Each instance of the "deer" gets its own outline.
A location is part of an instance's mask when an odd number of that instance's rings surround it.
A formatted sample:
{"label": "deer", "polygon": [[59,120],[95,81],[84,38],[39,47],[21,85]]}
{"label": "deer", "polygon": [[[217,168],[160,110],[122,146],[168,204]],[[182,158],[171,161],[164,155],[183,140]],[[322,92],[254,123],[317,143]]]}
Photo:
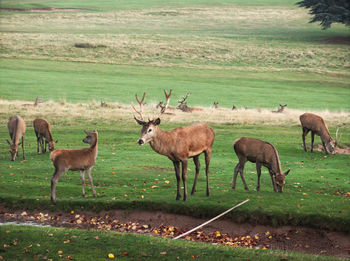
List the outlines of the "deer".
{"label": "deer", "polygon": [[[50,123],[46,120],[41,118],[37,118],[33,121],[33,125],[34,129],[37,139],[37,153],[39,153],[39,142],[40,144],[42,153],[46,153],[47,144],[49,148],[50,153],[51,152],[55,149],[55,145],[58,141],[57,139],[54,143],[52,136]],[[43,144],[43,138],[45,138],[45,144]]]}
{"label": "deer", "polygon": [[166,156],[173,162],[177,183],[177,191],[176,200],[180,200],[181,196],[180,187],[180,162],[182,165],[182,179],[184,190],[183,201],[186,201],[188,197],[187,192],[186,178],[188,162],[189,158],[193,158],[196,170],[195,177],[191,193],[191,195],[195,194],[197,181],[200,169],[199,155],[204,153],[205,157],[206,171],[206,196],[210,195],[209,186],[209,167],[214,139],[215,135],[213,129],[205,123],[200,123],[189,126],[184,126],[168,131],[161,130],[159,127],[161,121],[159,117],[154,120],[145,121],[142,114],[140,112],[141,119],[138,119],[134,116],[135,121],[142,126],[141,131],[141,135],[137,142],[141,146],[149,143],[152,149],[158,154]]}
{"label": "deer", "polygon": [[96,196],[96,192],[93,184],[93,180],[91,175],[91,171],[96,161],[97,156],[98,152],[98,133],[95,129],[92,133],[84,130],[87,136],[83,140],[84,144],[85,143],[91,144],[89,148],[77,149],[61,149],[55,150],[51,152],[50,157],[55,169],[51,181],[51,202],[55,204],[56,202],[56,185],[60,178],[69,170],[76,171],[80,171],[80,176],[82,183],[82,194],[85,198],[85,170],[87,174],[91,185],[94,198]]}
{"label": "deer", "polygon": [[305,113],[299,116],[300,120],[302,129],[302,133],[303,147],[305,152],[307,152],[307,149],[305,143],[305,138],[310,130],[311,132],[311,150],[309,151],[313,152],[314,137],[316,133],[316,135],[320,136],[325,153],[328,154],[328,150],[331,154],[335,155],[335,146],[337,142],[336,140],[332,139],[332,138],[329,131],[327,126],[322,117],[319,116],[315,114],[309,113]]}
{"label": "deer", "polygon": [[214,100],[213,107],[214,109],[218,109],[218,102],[215,102]]}
{"label": "deer", "polygon": [[10,146],[10,150],[9,151],[11,155],[11,161],[15,161],[16,156],[18,156],[18,149],[21,144],[22,146],[23,161],[25,159],[24,140],[25,136],[26,126],[25,122],[20,116],[16,115],[9,117],[8,124],[8,128],[11,141],[11,143],[8,139],[7,142]]}
{"label": "deer", "polygon": [[286,106],[287,108],[287,104],[283,105],[279,104],[280,106],[280,108],[276,111],[271,111],[274,113],[283,113],[283,112],[285,108]]}
{"label": "deer", "polygon": [[258,176],[256,189],[260,192],[260,185],[261,167],[264,166],[267,168],[271,177],[272,181],[273,188],[275,192],[283,192],[283,188],[285,184],[285,177],[290,173],[290,168],[282,174],[281,165],[278,153],[275,147],[271,144],[267,142],[258,139],[246,137],[242,137],[234,141],[233,146],[235,152],[239,160],[239,161],[234,170],[234,174],[233,178],[232,189],[235,189],[238,172],[240,172],[241,179],[242,179],[245,190],[248,190],[248,188],[243,175],[244,167],[246,162],[249,161],[256,164],[257,176]]}
{"label": "deer", "polygon": [[22,106],[34,106],[34,107],[38,106],[39,103],[41,103],[45,102],[38,97],[36,97],[36,99],[34,103],[35,104],[22,104]]}
{"label": "deer", "polygon": [[183,99],[178,101],[179,105],[175,108],[182,110],[184,112],[203,111],[202,110],[201,108],[190,107],[188,106],[187,105],[186,101],[190,94],[191,93],[188,93],[182,98]]}
{"label": "deer", "polygon": [[168,94],[165,89],[164,92],[166,98],[166,102],[164,106],[164,103],[162,101],[158,103],[156,107],[157,109],[160,108],[160,113],[163,114],[171,114],[173,113],[164,112],[168,109],[174,109],[173,107],[169,107],[170,99],[170,98],[172,94],[172,90],[171,88]]}

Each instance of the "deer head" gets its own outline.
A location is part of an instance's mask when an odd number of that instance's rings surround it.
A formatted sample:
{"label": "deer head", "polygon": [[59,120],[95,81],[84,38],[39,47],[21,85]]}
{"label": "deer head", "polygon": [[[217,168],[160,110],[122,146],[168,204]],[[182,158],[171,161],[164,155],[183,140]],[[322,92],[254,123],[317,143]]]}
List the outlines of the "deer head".
{"label": "deer head", "polygon": [[49,145],[49,151],[51,152],[55,150],[55,144],[59,143],[58,142],[58,141],[57,139],[54,143],[54,141],[50,141],[48,145]]}
{"label": "deer head", "polygon": [[285,177],[289,174],[290,170],[289,168],[287,171],[282,174],[276,174],[276,175],[275,179],[278,192],[283,192],[283,188],[285,184]]}
{"label": "deer head", "polygon": [[91,144],[96,142],[98,133],[97,134],[97,130],[92,131],[94,132],[89,132],[85,130],[83,131],[85,132],[87,136],[82,140],[85,143],[87,143],[91,145]]}
{"label": "deer head", "polygon": [[23,143],[21,142],[18,144],[12,143],[11,144],[9,140],[7,140],[8,144],[10,145],[10,149],[9,151],[11,155],[11,161],[14,161],[17,155],[18,151],[19,144],[20,145]]}
{"label": "deer head", "polygon": [[135,117],[134,116],[135,121],[140,125],[142,126],[141,131],[141,136],[138,140],[137,142],[140,146],[145,144],[148,142],[152,141],[157,132],[158,128],[158,126],[160,123],[160,118],[158,118],[154,120],[149,120],[148,122],[141,120],[140,120]]}

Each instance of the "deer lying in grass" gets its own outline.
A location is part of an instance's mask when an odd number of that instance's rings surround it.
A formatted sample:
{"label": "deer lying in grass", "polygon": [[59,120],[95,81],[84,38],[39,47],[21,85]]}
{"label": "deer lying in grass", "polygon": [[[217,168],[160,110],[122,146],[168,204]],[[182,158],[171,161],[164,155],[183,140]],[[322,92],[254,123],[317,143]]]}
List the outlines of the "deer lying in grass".
{"label": "deer lying in grass", "polygon": [[80,171],[80,175],[82,183],[82,195],[85,196],[85,181],[84,172],[86,171],[90,182],[94,197],[96,197],[96,192],[94,188],[93,181],[91,174],[91,171],[95,163],[98,152],[98,134],[96,130],[92,132],[85,131],[87,136],[83,140],[84,144],[85,143],[91,144],[89,148],[79,149],[63,149],[55,150],[51,153],[50,157],[53,164],[55,168],[51,181],[51,200],[54,204],[56,201],[56,185],[59,179],[69,170],[76,171]]}
{"label": "deer lying in grass", "polygon": [[30,104],[22,104],[22,106],[27,106],[25,107],[32,106],[36,107],[39,103],[43,103],[45,101],[42,100],[38,97],[37,97],[33,105],[32,103]]}
{"label": "deer lying in grass", "polygon": [[[37,153],[39,153],[39,142],[40,144],[42,153],[46,153],[47,143],[49,147],[49,149],[50,153],[51,152],[55,149],[55,144],[59,141],[54,142],[52,136],[50,123],[44,119],[40,118],[36,118],[33,122],[33,125],[34,129],[37,139]],[[43,140],[45,137],[45,145]]]}
{"label": "deer lying in grass", "polygon": [[194,194],[200,169],[199,155],[204,152],[205,156],[206,170],[206,182],[207,184],[206,195],[209,196],[209,167],[211,156],[212,147],[215,135],[213,130],[205,123],[201,123],[190,126],[180,127],[170,131],[164,131],[159,128],[160,119],[144,121],[141,113],[140,112],[141,119],[134,118],[136,122],[142,126],[141,132],[141,136],[138,140],[138,145],[143,145],[149,142],[153,150],[159,154],[166,156],[173,162],[177,181],[177,193],[176,200],[181,199],[180,186],[180,163],[182,163],[182,178],[184,189],[183,201],[187,201],[187,193],[186,176],[188,163],[188,159],[192,157],[196,168],[196,172],[191,194]]}
{"label": "deer lying in grass", "polygon": [[305,138],[309,131],[311,131],[311,152],[313,152],[314,137],[316,133],[318,135],[321,137],[322,144],[324,148],[326,154],[328,154],[328,150],[331,154],[335,154],[335,146],[336,142],[335,140],[331,138],[328,128],[324,121],[320,116],[310,113],[305,113],[300,116],[300,120],[302,127],[302,135],[304,151],[307,152],[307,149],[305,143]]}
{"label": "deer lying in grass", "polygon": [[203,111],[202,110],[204,109],[200,108],[192,107],[187,106],[187,105],[186,101],[190,94],[191,93],[187,93],[186,96],[183,97],[183,99],[178,101],[179,105],[175,108],[182,110],[184,112]]}
{"label": "deer lying in grass", "polygon": [[283,105],[279,104],[280,106],[280,108],[276,111],[271,111],[274,113],[282,113],[284,110],[286,106],[287,108],[287,104]]}
{"label": "deer lying in grass", "polygon": [[[10,146],[11,160],[14,161],[16,157],[17,155],[18,157],[18,149],[19,145],[22,145],[22,149],[23,159],[25,159],[24,143],[24,139],[26,127],[26,125],[23,119],[19,116],[15,115],[15,116],[10,117],[8,121],[8,126],[9,134],[11,139],[11,143],[8,139],[7,141]],[[18,141],[21,139],[21,142]]]}
{"label": "deer lying in grass", "polygon": [[234,174],[233,179],[232,188],[235,189],[237,176],[239,171],[245,189],[248,190],[248,188],[244,178],[243,172],[245,164],[248,161],[256,163],[257,175],[258,175],[257,186],[257,191],[260,191],[260,185],[261,167],[264,166],[268,169],[272,180],[272,184],[275,192],[282,192],[285,184],[285,175],[286,177],[291,169],[282,174],[280,161],[279,158],[278,153],[274,146],[267,142],[260,140],[246,137],[242,137],[234,141],[233,145],[234,149],[239,161],[234,170]]}

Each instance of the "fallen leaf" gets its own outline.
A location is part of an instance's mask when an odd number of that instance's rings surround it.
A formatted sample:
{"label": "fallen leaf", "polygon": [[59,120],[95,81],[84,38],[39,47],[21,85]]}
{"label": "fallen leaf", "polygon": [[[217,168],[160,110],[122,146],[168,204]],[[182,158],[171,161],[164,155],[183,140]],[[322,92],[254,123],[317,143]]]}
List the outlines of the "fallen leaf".
{"label": "fallen leaf", "polygon": [[108,256],[109,259],[114,259],[115,257],[113,253],[109,253]]}
{"label": "fallen leaf", "polygon": [[166,255],[168,253],[165,251],[159,253],[162,255]]}

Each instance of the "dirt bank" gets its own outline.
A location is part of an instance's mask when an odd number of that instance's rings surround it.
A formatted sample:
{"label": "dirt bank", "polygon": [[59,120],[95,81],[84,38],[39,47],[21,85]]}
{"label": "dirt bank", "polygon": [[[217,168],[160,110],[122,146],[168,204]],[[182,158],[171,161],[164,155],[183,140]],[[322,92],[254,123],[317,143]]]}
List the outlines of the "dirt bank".
{"label": "dirt bank", "polygon": [[[345,233],[291,226],[276,227],[246,224],[238,224],[223,219],[219,219],[184,238],[186,240],[197,241],[252,248],[265,248],[285,250],[301,252],[311,254],[320,254],[346,258],[350,258],[350,235]],[[119,210],[107,211],[99,213],[87,212],[73,212],[69,213],[61,212],[55,212],[15,211],[11,211],[0,206],[0,219],[2,222],[7,221],[16,221],[25,222],[29,221],[42,224],[49,224],[53,226],[64,227],[72,227],[84,229],[98,229],[113,230],[125,232],[140,233],[171,238],[181,234],[207,221],[206,219],[199,219],[187,216],[171,214],[160,212],[153,212],[133,210],[129,211]]]}

